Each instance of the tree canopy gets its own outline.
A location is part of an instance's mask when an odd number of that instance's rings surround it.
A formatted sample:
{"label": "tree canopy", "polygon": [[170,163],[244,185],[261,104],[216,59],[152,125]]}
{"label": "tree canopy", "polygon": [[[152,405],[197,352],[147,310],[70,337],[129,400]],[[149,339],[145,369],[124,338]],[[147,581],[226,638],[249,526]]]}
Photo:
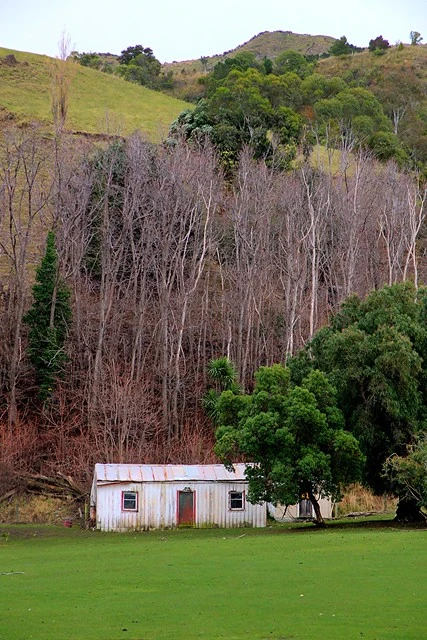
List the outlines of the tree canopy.
{"label": "tree canopy", "polygon": [[349,43],[346,36],[342,36],[332,44],[327,53],[332,56],[340,56],[363,51],[363,48],[361,48]]}
{"label": "tree canopy", "polygon": [[130,46],[125,49],[121,51],[121,55],[117,58],[120,64],[129,64],[134,61],[141,56],[148,58],[153,58],[154,56],[152,48],[146,47],[145,48],[139,44],[138,45]]}
{"label": "tree canopy", "polygon": [[318,525],[323,522],[316,496],[338,499],[344,486],[359,478],[363,464],[363,457],[355,437],[344,429],[344,418],[336,403],[336,392],[323,372],[313,370],[297,385],[291,381],[290,370],[279,364],[268,367],[261,367],[255,375],[255,384],[252,393],[241,393],[236,387],[235,381],[230,378],[233,368],[228,368],[225,363],[215,369],[215,360],[210,368],[211,376],[219,372],[219,378],[227,381],[227,388],[213,401],[212,393],[209,398],[210,414],[217,426],[215,451],[228,468],[235,460],[242,457],[249,462],[246,473],[249,483],[249,500],[254,503],[265,501],[275,504],[292,505],[305,496],[312,502]]}
{"label": "tree canopy", "polygon": [[121,52],[121,56],[118,57],[119,65],[115,71],[127,80],[151,88],[157,88],[158,82],[158,77],[161,71],[161,63],[155,57],[151,48],[145,48],[139,45],[129,47]]}
{"label": "tree canopy", "polygon": [[306,348],[290,361],[289,365],[296,380],[304,380],[310,370],[319,369],[325,372],[337,390],[337,402],[344,415],[346,426],[357,438],[367,459],[364,481],[379,493],[391,487],[381,472],[385,460],[392,454],[403,455],[416,435],[425,431],[427,424],[427,288],[417,289],[411,282],[404,282],[373,291],[363,301],[354,295],[347,299],[333,318],[329,326],[317,332]]}
{"label": "tree canopy", "polygon": [[369,51],[374,52],[376,51],[383,52],[387,49],[391,47],[388,40],[384,39],[382,35],[380,35],[375,38],[371,39],[368,46]]}
{"label": "tree canopy", "polygon": [[70,291],[60,279],[58,271],[58,262],[55,244],[55,236],[53,232],[49,232],[47,238],[46,252],[36,272],[36,282],[33,287],[34,302],[24,319],[29,328],[29,341],[28,350],[29,358],[35,370],[36,380],[39,390],[39,399],[46,400],[52,395],[56,380],[62,371],[63,365],[67,358],[64,348],[65,341],[71,322]]}
{"label": "tree canopy", "polygon": [[255,157],[269,159],[274,155],[276,163],[285,166],[294,158],[297,144],[302,134],[302,118],[292,108],[295,86],[300,85],[300,79],[294,74],[286,74],[279,78],[273,75],[265,75],[250,66],[244,71],[234,68],[208,98],[199,102],[195,109],[184,111],[171,127],[171,135],[183,134],[188,140],[199,141],[207,137],[213,142],[223,158],[230,159],[235,162],[244,146],[249,145],[252,149]]}
{"label": "tree canopy", "polygon": [[[272,62],[266,59],[258,61],[253,53],[241,52],[218,63],[210,74],[202,78],[206,93],[195,108],[184,111],[171,126],[170,135],[171,141],[180,134],[191,141],[209,138],[219,152],[224,163],[233,166],[243,147],[250,146],[256,159],[263,158],[280,168],[288,169],[296,155],[300,142],[310,137],[302,132],[315,128],[318,141],[330,146],[339,146],[344,138],[351,140],[353,145],[370,149],[381,162],[394,158],[402,165],[410,160],[399,140],[396,118],[403,118],[402,110],[384,113],[380,94],[377,98],[369,87],[355,86],[338,77],[329,78],[314,72],[315,67],[300,53],[287,49]],[[333,45],[344,49],[341,53],[355,52],[358,48],[349,44],[344,36]],[[379,47],[386,46],[377,38],[374,44]]]}
{"label": "tree canopy", "polygon": [[420,44],[423,39],[423,38],[419,32],[417,31],[411,31],[410,33],[410,37],[411,45],[414,46]]}

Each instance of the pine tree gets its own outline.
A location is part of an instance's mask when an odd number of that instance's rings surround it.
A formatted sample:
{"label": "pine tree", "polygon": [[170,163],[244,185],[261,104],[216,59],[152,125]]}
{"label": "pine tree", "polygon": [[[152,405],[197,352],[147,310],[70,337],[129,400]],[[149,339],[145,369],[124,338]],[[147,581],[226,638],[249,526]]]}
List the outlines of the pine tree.
{"label": "pine tree", "polygon": [[39,398],[45,402],[52,395],[57,378],[62,373],[64,362],[68,359],[64,350],[64,345],[71,322],[70,291],[59,276],[58,265],[58,258],[55,243],[55,236],[54,232],[49,232],[47,238],[46,252],[36,272],[36,282],[32,288],[34,301],[24,320],[29,327],[29,335],[28,352],[29,358],[35,370],[37,384],[39,388]]}

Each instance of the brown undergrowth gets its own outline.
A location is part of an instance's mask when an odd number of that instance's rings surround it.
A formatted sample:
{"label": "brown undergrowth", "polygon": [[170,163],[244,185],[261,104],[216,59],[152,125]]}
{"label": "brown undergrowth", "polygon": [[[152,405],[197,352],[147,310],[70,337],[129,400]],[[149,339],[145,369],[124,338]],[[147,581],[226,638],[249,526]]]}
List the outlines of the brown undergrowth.
{"label": "brown undergrowth", "polygon": [[353,513],[363,513],[376,512],[380,513],[391,512],[395,510],[397,503],[397,499],[390,496],[376,496],[368,489],[359,484],[352,484],[346,491],[343,500],[336,505],[336,517],[344,516]]}

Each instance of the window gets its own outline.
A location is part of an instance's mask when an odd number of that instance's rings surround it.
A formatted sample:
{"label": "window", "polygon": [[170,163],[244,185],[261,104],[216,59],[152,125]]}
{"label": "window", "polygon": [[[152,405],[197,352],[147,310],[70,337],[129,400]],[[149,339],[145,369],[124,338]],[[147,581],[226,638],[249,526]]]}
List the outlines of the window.
{"label": "window", "polygon": [[138,493],[131,491],[123,491],[122,494],[122,511],[138,511]]}
{"label": "window", "polygon": [[236,491],[230,491],[229,494],[229,509],[232,510],[243,510],[245,509],[244,498],[244,492]]}

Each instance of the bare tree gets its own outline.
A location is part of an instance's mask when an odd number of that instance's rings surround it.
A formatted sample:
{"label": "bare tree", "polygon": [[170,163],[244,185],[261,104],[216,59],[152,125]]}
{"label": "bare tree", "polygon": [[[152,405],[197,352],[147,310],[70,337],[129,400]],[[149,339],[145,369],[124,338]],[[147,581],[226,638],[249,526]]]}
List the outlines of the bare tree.
{"label": "bare tree", "polygon": [[70,87],[75,75],[77,71],[76,61],[70,56],[71,50],[71,41],[69,36],[64,30],[58,43],[58,56],[53,60],[51,66],[52,96],[52,104],[51,106],[55,130],[57,135],[63,131],[68,113]]}
{"label": "bare tree", "polygon": [[27,136],[14,131],[6,134],[0,149],[0,245],[7,282],[3,289],[3,311],[5,315],[6,335],[3,356],[7,369],[8,414],[10,428],[18,420],[17,401],[17,388],[24,352],[21,333],[23,317],[31,284],[30,267],[35,265],[38,255],[37,248],[44,234],[41,230],[51,197],[52,185],[49,177],[48,168],[50,153],[36,134]]}
{"label": "bare tree", "polygon": [[407,238],[407,255],[403,271],[403,279],[406,280],[408,276],[409,265],[412,263],[412,267],[415,286],[418,287],[418,271],[417,248],[417,242],[420,232],[425,220],[427,212],[426,208],[427,190],[427,186],[421,184],[420,177],[416,176],[412,183],[408,182],[406,186],[407,198],[407,212],[409,231]]}

